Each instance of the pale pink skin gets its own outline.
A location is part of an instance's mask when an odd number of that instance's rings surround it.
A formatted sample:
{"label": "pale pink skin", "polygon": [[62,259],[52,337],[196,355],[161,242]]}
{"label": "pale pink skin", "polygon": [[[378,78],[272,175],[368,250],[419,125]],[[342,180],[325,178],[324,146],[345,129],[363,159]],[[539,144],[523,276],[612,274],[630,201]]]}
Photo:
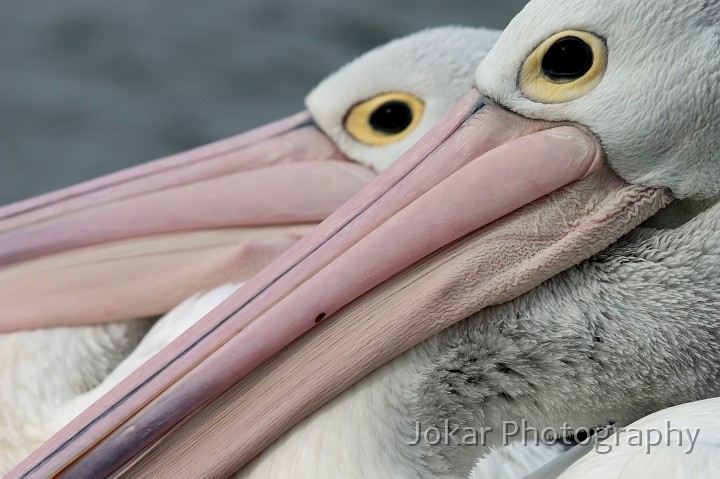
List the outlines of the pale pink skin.
{"label": "pale pink skin", "polygon": [[285,224],[318,223],[372,177],[363,167],[354,164],[322,161],[304,161],[263,167],[132,197],[77,211],[3,233],[0,237],[0,262],[7,264],[43,255],[107,242],[158,234],[224,228],[230,226],[261,226]]}
{"label": "pale pink skin", "polygon": [[250,278],[373,179],[376,174],[364,166],[346,160],[330,139],[312,125],[306,112],[239,136],[0,209],[0,303],[4,308],[0,320],[0,333],[30,328],[91,324],[163,314],[190,295],[230,282],[241,282]]}
{"label": "pale pink skin", "polygon": [[294,225],[271,227],[229,228],[217,230],[152,236],[83,248],[0,268],[0,302],[3,306],[0,332],[5,332],[55,326],[87,325],[134,318],[162,315],[187,298],[201,291],[210,290],[222,284],[243,282],[258,272],[310,230],[313,225]]}
{"label": "pale pink skin", "polygon": [[227,389],[324,319],[399,272],[451,242],[490,223],[543,196],[594,173],[602,166],[602,150],[591,135],[578,128],[530,121],[496,107],[487,107],[469,118],[479,99],[478,92],[470,92],[437,128],[397,162],[249,282],[244,287],[96,403],[10,473],[9,478],[30,477],[50,477],[62,470],[83,477],[103,477],[124,464],[195,410]]}

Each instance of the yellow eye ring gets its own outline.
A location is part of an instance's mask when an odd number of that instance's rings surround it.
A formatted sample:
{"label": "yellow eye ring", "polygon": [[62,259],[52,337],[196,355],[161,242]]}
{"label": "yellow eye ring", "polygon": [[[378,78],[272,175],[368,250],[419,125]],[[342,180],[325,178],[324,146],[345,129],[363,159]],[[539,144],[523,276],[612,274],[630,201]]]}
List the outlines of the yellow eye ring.
{"label": "yellow eye ring", "polygon": [[388,92],[376,96],[355,105],[347,114],[344,121],[345,130],[357,141],[373,146],[385,146],[401,140],[409,135],[421,121],[424,110],[424,103],[414,95],[403,92]]}
{"label": "yellow eye ring", "polygon": [[524,62],[519,79],[520,88],[526,97],[536,102],[550,104],[568,102],[583,97],[599,84],[607,68],[608,54],[605,41],[596,35],[584,31],[569,30],[554,34],[537,47]]}

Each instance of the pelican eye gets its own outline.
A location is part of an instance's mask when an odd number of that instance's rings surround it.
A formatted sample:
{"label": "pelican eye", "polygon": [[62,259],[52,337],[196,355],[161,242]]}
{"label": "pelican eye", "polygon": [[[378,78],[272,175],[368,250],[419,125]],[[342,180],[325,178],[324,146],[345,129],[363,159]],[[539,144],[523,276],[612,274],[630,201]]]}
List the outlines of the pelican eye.
{"label": "pelican eye", "polygon": [[592,68],[593,62],[593,55],[592,48],[580,38],[572,36],[562,38],[554,43],[548,50],[542,61],[542,69],[543,73],[549,80],[559,82],[568,82],[576,80],[582,77]]}
{"label": "pelican eye", "polygon": [[413,118],[413,114],[410,106],[404,102],[395,100],[391,100],[381,105],[372,112],[369,119],[370,126],[377,131],[389,134],[397,134],[403,132],[411,125]]}
{"label": "pelican eye", "polygon": [[592,33],[569,30],[553,35],[538,46],[524,62],[520,75],[519,84],[524,95],[534,101],[542,103],[562,103],[577,99],[587,94],[599,84],[607,68],[607,48],[604,40]]}
{"label": "pelican eye", "polygon": [[346,116],[344,122],[344,126],[347,132],[356,140],[371,146],[384,146],[398,141],[408,136],[418,126],[424,111],[424,103],[418,98],[408,93],[402,92],[390,92],[378,95],[353,106]]}

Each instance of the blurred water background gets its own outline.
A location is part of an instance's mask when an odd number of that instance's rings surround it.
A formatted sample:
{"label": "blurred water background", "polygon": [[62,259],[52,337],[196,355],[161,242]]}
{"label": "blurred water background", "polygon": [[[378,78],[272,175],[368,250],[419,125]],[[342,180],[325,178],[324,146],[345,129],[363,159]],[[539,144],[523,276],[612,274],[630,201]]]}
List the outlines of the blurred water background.
{"label": "blurred water background", "polygon": [[188,0],[3,0],[0,4],[0,200],[2,204],[216,140],[301,110],[304,96],[323,77],[362,52],[395,38],[427,27],[454,24],[502,28],[523,7],[527,0]]}

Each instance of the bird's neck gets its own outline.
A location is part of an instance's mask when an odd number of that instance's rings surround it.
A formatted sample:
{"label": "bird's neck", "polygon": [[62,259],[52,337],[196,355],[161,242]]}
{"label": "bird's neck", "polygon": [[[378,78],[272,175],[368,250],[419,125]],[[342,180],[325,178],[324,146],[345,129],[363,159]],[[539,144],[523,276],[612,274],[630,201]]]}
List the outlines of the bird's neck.
{"label": "bird's neck", "polygon": [[566,425],[573,431],[610,424],[624,425],[661,408],[719,395],[720,357],[720,244],[716,233],[720,228],[720,203],[709,204],[680,204],[670,211],[663,229],[639,228],[600,254],[555,277],[513,301],[482,311],[437,336],[438,351],[426,357],[411,408],[412,417],[422,424],[441,426],[445,423],[481,431],[490,427],[483,444],[474,449],[466,445],[424,446],[424,457],[432,471],[451,471],[461,478],[472,466],[473,461],[493,447],[523,436],[503,437],[504,429],[515,424],[532,432],[547,429],[561,433]]}

